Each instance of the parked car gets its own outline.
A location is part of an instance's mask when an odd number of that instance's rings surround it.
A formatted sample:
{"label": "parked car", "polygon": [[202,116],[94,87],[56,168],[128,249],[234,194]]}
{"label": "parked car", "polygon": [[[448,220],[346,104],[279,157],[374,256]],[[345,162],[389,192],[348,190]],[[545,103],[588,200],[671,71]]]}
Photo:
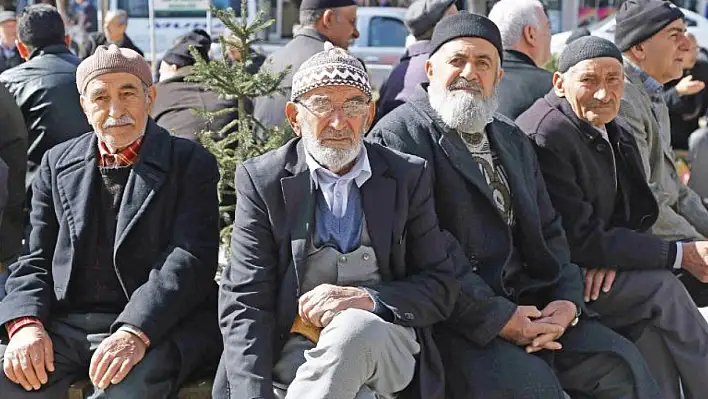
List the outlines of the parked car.
{"label": "parked car", "polygon": [[[682,8],[680,9],[684,14],[688,32],[693,33],[697,39],[698,45],[704,48],[708,48],[708,19],[695,12]],[[593,35],[605,38],[614,42],[615,25],[616,27],[615,15],[611,15],[602,20],[588,26],[591,33]],[[564,49],[566,41],[573,31],[565,31],[553,35],[551,42],[551,50],[553,54],[559,54]]]}

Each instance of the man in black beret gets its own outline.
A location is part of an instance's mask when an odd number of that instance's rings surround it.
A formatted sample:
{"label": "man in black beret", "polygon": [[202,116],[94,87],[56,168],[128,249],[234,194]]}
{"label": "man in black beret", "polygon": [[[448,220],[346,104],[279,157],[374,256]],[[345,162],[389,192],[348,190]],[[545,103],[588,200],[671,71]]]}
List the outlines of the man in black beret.
{"label": "man in black beret", "polygon": [[283,47],[269,56],[262,67],[275,72],[282,72],[290,65],[291,69],[280,86],[285,95],[275,94],[271,96],[255,98],[254,103],[254,116],[265,126],[276,127],[283,127],[287,125],[284,109],[292,87],[292,77],[305,60],[324,50],[324,43],[328,41],[340,48],[347,49],[352,41],[360,36],[356,24],[356,2],[352,0],[301,0],[299,17],[301,28],[295,33],[294,38]]}
{"label": "man in black beret", "polygon": [[571,250],[571,260],[585,271],[585,300],[590,309],[599,313],[601,322],[635,340],[659,383],[663,398],[680,398],[679,380],[689,398],[708,392],[704,370],[708,369],[708,326],[684,287],[672,272],[673,266],[688,267],[690,262],[706,263],[702,258],[677,257],[678,244],[653,235],[648,231],[658,217],[658,207],[647,183],[637,145],[628,127],[617,115],[624,90],[622,54],[613,43],[595,36],[587,36],[570,43],[560,56],[558,70],[554,75],[554,89],[517,119],[517,124],[535,143],[540,166],[554,207],[560,213]]}
{"label": "man in black beret", "polygon": [[370,133],[370,139],[404,152],[426,158],[434,173],[433,193],[441,228],[450,232],[458,241],[450,250],[458,260],[470,264],[458,277],[462,287],[454,314],[437,331],[437,341],[446,369],[448,398],[564,398],[564,390],[573,397],[612,398],[656,398],[656,384],[640,353],[631,342],[588,316],[583,299],[583,282],[580,270],[572,261],[560,218],[550,202],[532,144],[516,125],[497,113],[496,87],[503,74],[501,67],[502,46],[499,30],[488,18],[461,11],[440,21],[433,36],[431,57],[425,65],[430,84],[420,86],[412,98],[379,122]]}

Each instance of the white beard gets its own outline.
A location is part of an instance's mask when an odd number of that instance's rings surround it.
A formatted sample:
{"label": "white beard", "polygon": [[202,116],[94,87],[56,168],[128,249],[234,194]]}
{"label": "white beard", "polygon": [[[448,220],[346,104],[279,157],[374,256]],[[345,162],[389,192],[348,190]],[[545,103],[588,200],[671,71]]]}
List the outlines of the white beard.
{"label": "white beard", "polygon": [[451,90],[447,88],[442,89],[432,84],[428,86],[429,102],[431,106],[446,125],[452,129],[470,133],[480,133],[491,120],[499,105],[496,88],[490,96],[486,97],[482,94],[478,94],[463,90]]}
{"label": "white beard", "polygon": [[359,140],[350,147],[345,149],[332,148],[323,145],[317,141],[313,133],[309,130],[309,126],[303,125],[302,139],[305,149],[315,161],[332,172],[336,172],[341,170],[354,161],[360,153],[363,142],[363,135],[359,135]]}

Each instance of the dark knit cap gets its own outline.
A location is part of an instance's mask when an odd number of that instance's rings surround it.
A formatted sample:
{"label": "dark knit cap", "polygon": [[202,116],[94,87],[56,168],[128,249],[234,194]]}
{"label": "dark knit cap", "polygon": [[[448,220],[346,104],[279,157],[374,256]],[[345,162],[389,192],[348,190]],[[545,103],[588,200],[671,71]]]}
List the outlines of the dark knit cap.
{"label": "dark knit cap", "polygon": [[448,8],[455,3],[455,0],[416,0],[407,8],[404,19],[404,22],[410,33],[415,37],[422,35],[432,30],[435,26],[442,18]]}
{"label": "dark knit cap", "polygon": [[660,0],[627,0],[617,9],[616,18],[615,43],[622,53],[628,50],[632,47],[650,38],[667,26],[678,19],[683,19],[684,15],[678,7],[668,1]]}
{"label": "dark knit cap", "polygon": [[436,25],[431,42],[431,56],[442,46],[448,42],[458,38],[469,37],[474,37],[481,38],[488,41],[495,46],[499,54],[500,60],[502,59],[503,49],[500,32],[495,23],[481,15],[462,11],[457,14],[446,16]]}
{"label": "dark knit cap", "polygon": [[558,65],[558,72],[564,73],[577,64],[584,60],[607,57],[616,58],[622,65],[623,61],[622,54],[616,46],[608,40],[595,36],[584,36],[572,42],[565,47],[559,58]]}
{"label": "dark knit cap", "polygon": [[139,78],[146,86],[152,86],[153,82],[152,77],[152,73],[149,65],[141,55],[130,49],[117,47],[114,43],[108,46],[104,45],[98,46],[94,54],[82,61],[79,65],[76,71],[76,82],[79,93],[83,93],[90,81],[99,76],[111,73],[129,73]]}
{"label": "dark knit cap", "polygon": [[193,65],[197,62],[189,50],[189,47],[192,46],[197,50],[203,59],[208,60],[211,43],[211,37],[204,31],[200,29],[196,29],[178,38],[173,47],[168,50],[163,57],[163,61],[171,65],[175,65],[179,68],[187,66]]}
{"label": "dark knit cap", "polygon": [[356,0],[302,0],[299,10],[331,9],[350,6],[357,5]]}

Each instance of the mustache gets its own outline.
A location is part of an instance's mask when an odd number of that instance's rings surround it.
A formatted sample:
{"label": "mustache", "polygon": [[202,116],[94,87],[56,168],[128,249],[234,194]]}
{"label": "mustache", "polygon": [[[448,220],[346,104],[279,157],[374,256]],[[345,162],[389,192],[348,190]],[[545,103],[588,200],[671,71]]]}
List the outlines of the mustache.
{"label": "mustache", "polygon": [[611,100],[605,103],[598,101],[592,101],[587,104],[588,109],[589,108],[601,108],[614,107],[615,105],[615,100]]}
{"label": "mustache", "polygon": [[448,87],[448,91],[461,90],[468,90],[473,91],[477,94],[483,94],[483,89],[480,83],[476,82],[472,82],[463,77],[457,77]]}
{"label": "mustache", "polygon": [[321,134],[320,139],[332,139],[349,138],[353,138],[355,132],[350,128],[343,129],[341,130],[337,130],[331,127],[327,127]]}
{"label": "mustache", "polygon": [[117,127],[135,124],[136,123],[134,119],[128,115],[126,115],[119,118],[114,118],[110,117],[104,122],[102,126],[104,129],[108,128]]}

